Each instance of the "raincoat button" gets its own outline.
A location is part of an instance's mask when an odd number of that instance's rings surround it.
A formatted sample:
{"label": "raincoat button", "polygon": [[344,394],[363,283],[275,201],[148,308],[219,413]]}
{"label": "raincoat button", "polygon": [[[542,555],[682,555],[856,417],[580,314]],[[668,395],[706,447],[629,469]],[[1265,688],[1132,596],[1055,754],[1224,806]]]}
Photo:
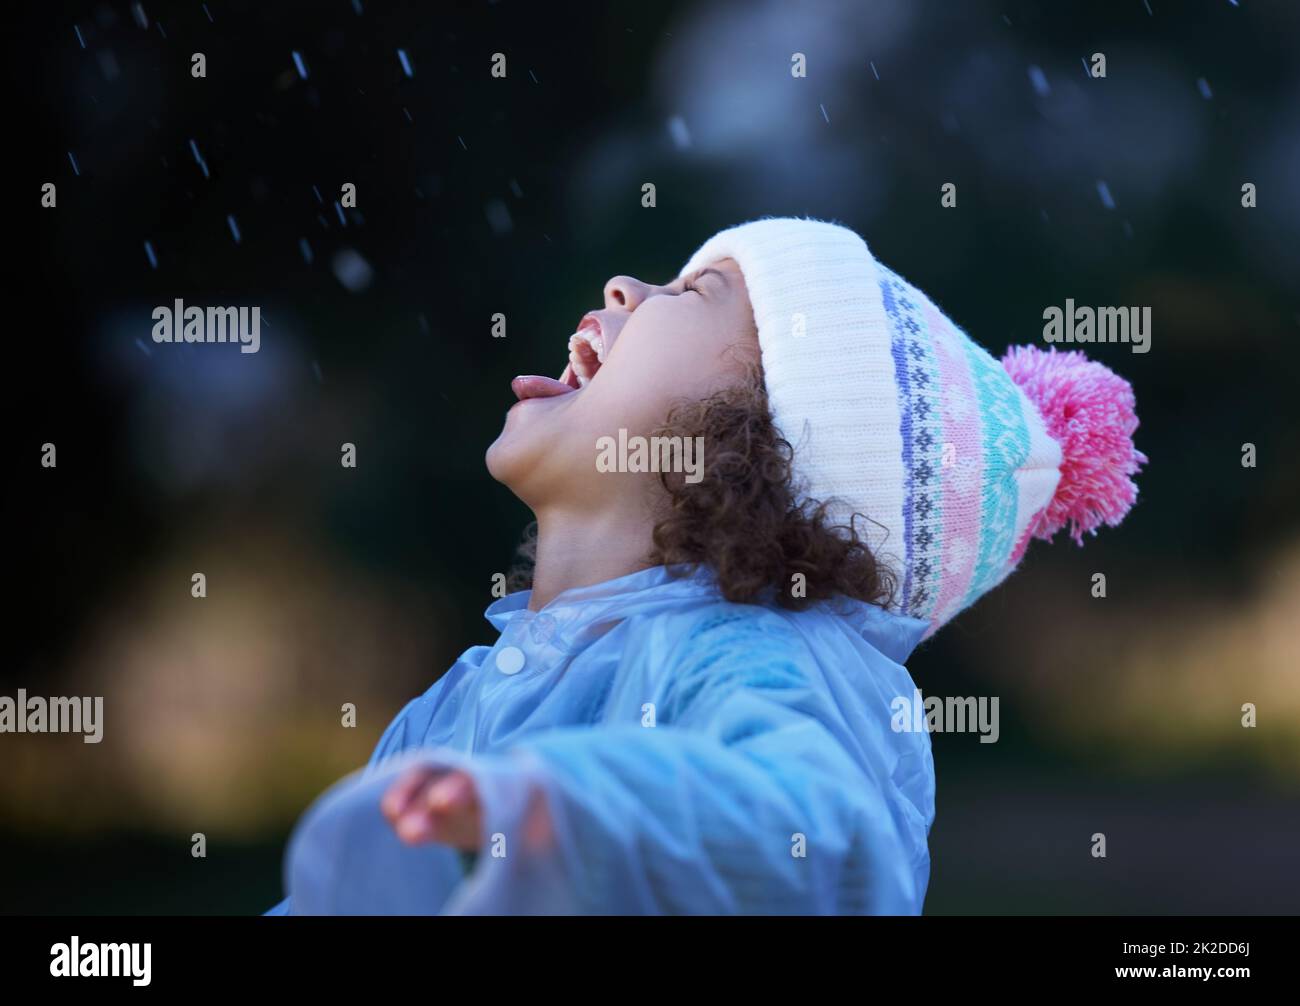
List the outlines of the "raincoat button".
{"label": "raincoat button", "polygon": [[525,653],[517,647],[507,646],[500,650],[496,656],[496,666],[503,674],[510,675],[517,674],[525,665]]}

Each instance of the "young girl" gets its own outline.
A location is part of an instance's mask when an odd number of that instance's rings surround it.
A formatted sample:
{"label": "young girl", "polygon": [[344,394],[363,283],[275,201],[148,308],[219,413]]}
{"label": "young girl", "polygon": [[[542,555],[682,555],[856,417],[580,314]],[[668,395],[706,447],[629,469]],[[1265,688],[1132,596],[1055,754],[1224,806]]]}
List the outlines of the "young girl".
{"label": "young girl", "polygon": [[[878,262],[855,232],[812,219],[764,219],[723,231],[702,245],[674,281],[658,287],[621,275],[605,284],[604,306],[580,320],[562,378],[515,377],[516,397],[486,464],[537,516],[530,587],[491,603],[485,616],[501,634],[493,646],[472,646],[426,693],[406,706],[384,733],[367,768],[336,785],[298,823],[285,860],[287,898],[270,913],[920,913],[927,887],[935,781],[928,734],[896,728],[895,699],[912,700],[915,686],[903,664],[917,644],[1013,571],[1032,536],[1049,540],[1068,523],[1072,537],[1118,522],[1136,499],[1133,394],[1127,382],[1079,354],[1013,348],[1000,364],[955,327],[926,296]],[[672,444],[703,443],[697,475],[639,463],[597,464],[600,442]]]}

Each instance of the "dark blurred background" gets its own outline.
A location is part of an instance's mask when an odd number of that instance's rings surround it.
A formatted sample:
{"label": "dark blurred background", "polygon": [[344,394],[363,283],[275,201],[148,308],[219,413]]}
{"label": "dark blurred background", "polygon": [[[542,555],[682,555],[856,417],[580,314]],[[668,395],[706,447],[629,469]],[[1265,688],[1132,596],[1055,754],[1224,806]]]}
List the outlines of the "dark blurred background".
{"label": "dark blurred background", "polygon": [[[1295,912],[1300,910],[1300,371],[1300,4],[1249,0],[1079,2],[430,3],[146,2],[22,4],[6,14],[7,130],[20,225],[7,260],[13,463],[9,623],[17,657],[0,665],[0,694],[105,696],[105,738],[96,746],[69,735],[0,735],[0,912],[255,913],[280,899],[280,853],[294,819],[323,787],[364,761],[390,717],[490,629],[481,615],[530,515],[483,468],[519,372],[559,373],[569,332],[616,272],[664,282],[717,229],[768,213],[831,217],[860,230],[878,257],[925,290],[992,352],[1040,338],[1047,305],[1150,305],[1151,352],[1110,344],[1091,352],[1134,382],[1148,467],[1127,523],[1087,543],[1032,547],[1022,571],[915,654],[910,670],[927,694],[1001,696],[1001,741],[939,735],[930,912]],[[174,301],[262,306],[261,351],[151,343],[151,310]],[[334,206],[347,182],[357,185],[356,211]],[[1259,728],[1240,727],[1242,703],[1258,704]],[[357,469],[339,466],[342,442],[358,445]],[[207,574],[208,598],[190,598],[192,572]],[[39,467],[42,443],[57,444],[58,468]],[[43,183],[57,184],[57,209],[38,206]],[[1108,858],[1090,857],[1092,833],[1107,834]],[[940,208],[942,183],[957,184],[958,207]],[[1085,72],[1094,52],[1106,54],[1106,79]],[[1244,182],[1258,186],[1258,209],[1241,207]],[[193,833],[207,835],[207,859],[190,857]],[[190,77],[192,53],[206,55],[207,79]],[[357,727],[339,725],[344,702],[357,703]],[[791,77],[792,53],[806,54],[807,78]],[[1107,598],[1090,596],[1096,571],[1108,576]],[[507,55],[505,79],[489,75],[495,52]],[[507,315],[507,338],[491,337],[494,313]],[[643,183],[656,184],[657,207],[641,207]],[[1241,466],[1245,442],[1257,445],[1258,467]]]}

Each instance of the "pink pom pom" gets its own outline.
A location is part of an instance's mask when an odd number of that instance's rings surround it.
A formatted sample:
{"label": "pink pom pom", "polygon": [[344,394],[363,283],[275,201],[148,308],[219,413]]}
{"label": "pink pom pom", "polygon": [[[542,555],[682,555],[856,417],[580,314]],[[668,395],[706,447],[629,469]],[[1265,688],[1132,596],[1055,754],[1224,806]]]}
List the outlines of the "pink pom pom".
{"label": "pink pom pom", "polygon": [[1069,523],[1069,535],[1080,545],[1084,532],[1094,533],[1101,524],[1117,526],[1137,499],[1137,487],[1130,477],[1149,459],[1134,447],[1132,436],[1138,425],[1132,385],[1099,362],[1091,361],[1081,352],[1042,351],[1032,346],[1011,347],[1001,361],[1007,372],[1037,406],[1049,434],[1062,448],[1061,478],[1052,500],[1032,521],[1029,529],[1034,537],[1049,541]]}

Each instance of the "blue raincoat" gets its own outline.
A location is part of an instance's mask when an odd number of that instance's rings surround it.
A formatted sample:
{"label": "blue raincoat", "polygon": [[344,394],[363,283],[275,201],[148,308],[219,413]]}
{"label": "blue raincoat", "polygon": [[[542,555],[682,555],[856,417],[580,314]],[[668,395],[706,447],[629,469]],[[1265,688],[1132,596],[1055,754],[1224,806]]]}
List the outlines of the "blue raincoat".
{"label": "blue raincoat", "polygon": [[[385,731],[367,767],[337,783],[311,806],[294,829],[285,857],[286,899],[266,914],[761,913],[920,913],[929,876],[928,833],[934,812],[934,776],[929,736],[891,729],[891,701],[914,698],[914,683],[903,665],[927,623],[854,600],[822,603],[801,612],[724,601],[709,570],[675,578],[662,566],[561,593],[536,613],[527,609],[529,591],[515,593],[490,604],[485,615],[501,635],[494,646],[471,646],[426,693],[407,704]],[[397,774],[416,762],[463,769],[474,777],[483,810],[484,846],[473,858],[438,843],[406,846],[379,811],[380,797]]]}

